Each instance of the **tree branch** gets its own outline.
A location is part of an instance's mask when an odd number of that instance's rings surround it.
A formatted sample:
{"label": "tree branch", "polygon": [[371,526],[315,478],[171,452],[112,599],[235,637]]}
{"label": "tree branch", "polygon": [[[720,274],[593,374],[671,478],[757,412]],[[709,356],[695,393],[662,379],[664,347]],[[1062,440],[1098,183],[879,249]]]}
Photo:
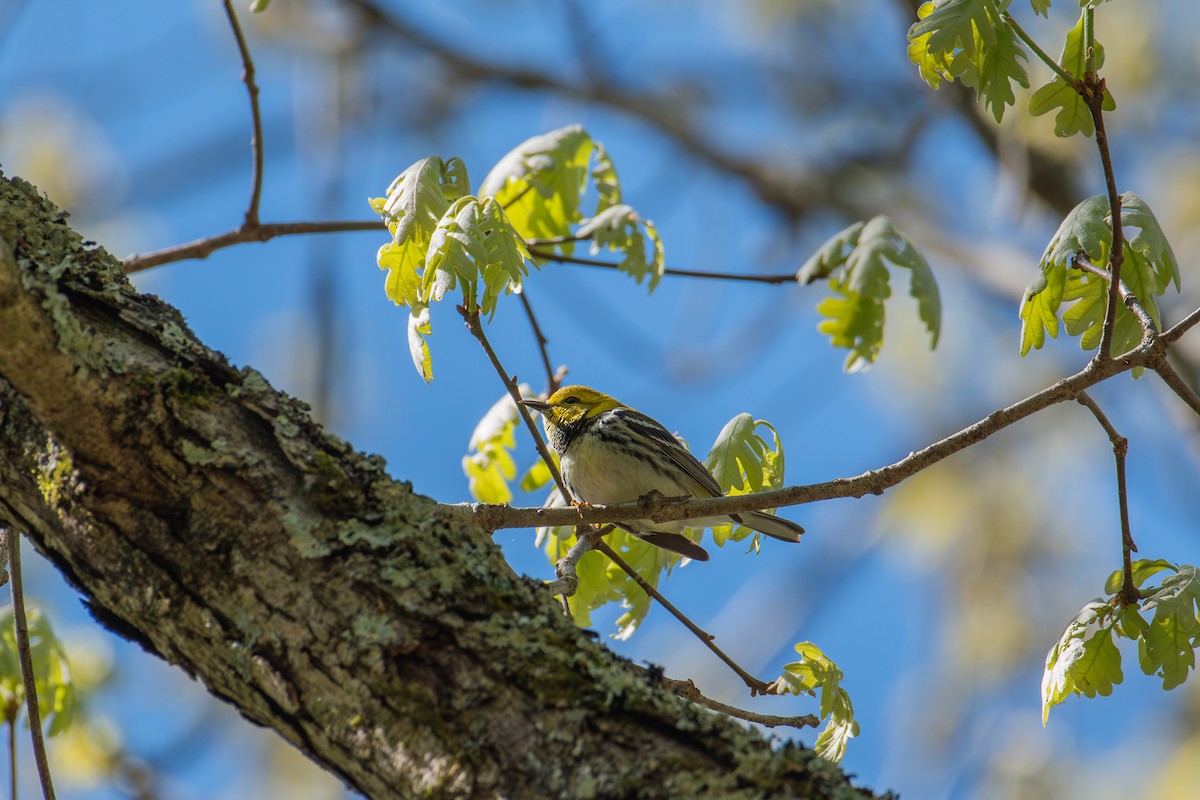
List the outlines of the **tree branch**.
{"label": "tree branch", "polygon": [[259,227],[259,208],[262,190],[264,157],[263,152],[263,131],[259,100],[259,90],[255,80],[255,67],[241,27],[230,0],[223,0],[223,5],[238,47],[243,66],[242,79],[246,86],[250,101],[253,134],[251,142],[253,166],[251,195],[244,218],[244,226],[250,228]]}
{"label": "tree branch", "polygon": [[1081,392],[1076,400],[1090,411],[1110,439],[1114,455],[1117,478],[1117,489],[1122,539],[1123,579],[1122,587],[1118,594],[1124,606],[1133,605],[1140,601],[1140,594],[1134,582],[1131,554],[1137,551],[1137,547],[1132,537],[1129,519],[1126,477],[1126,458],[1128,450],[1128,440],[1119,434],[1098,405],[1086,392]]}
{"label": "tree branch", "polygon": [[808,503],[823,500],[879,494],[926,468],[1045,408],[1076,398],[1080,392],[1112,376],[1139,366],[1154,368],[1163,357],[1161,340],[1141,345],[1117,360],[1092,361],[1080,371],[1018,402],[994,412],[973,424],[896,462],[854,477],[751,494],[708,499],[678,500],[652,496],[626,503],[575,509],[525,508],[485,504],[460,504],[448,507],[487,530],[506,528],[610,522],[633,518],[662,522],[701,518]]}
{"label": "tree branch", "polygon": [[386,231],[386,227],[382,221],[347,221],[268,223],[249,225],[245,223],[234,230],[143,254],[134,254],[122,260],[125,272],[131,274],[169,263],[191,259],[204,259],[217,250],[244,243],[265,242],[276,237],[303,234],[366,231]]}

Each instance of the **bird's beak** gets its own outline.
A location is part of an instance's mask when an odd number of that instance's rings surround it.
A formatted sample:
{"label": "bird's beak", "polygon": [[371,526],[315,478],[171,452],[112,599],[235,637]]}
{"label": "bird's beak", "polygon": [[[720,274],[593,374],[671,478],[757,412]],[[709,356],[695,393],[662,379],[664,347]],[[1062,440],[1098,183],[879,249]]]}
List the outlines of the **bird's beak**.
{"label": "bird's beak", "polygon": [[539,413],[543,413],[551,407],[549,403],[537,400],[521,400],[520,404],[539,412]]}

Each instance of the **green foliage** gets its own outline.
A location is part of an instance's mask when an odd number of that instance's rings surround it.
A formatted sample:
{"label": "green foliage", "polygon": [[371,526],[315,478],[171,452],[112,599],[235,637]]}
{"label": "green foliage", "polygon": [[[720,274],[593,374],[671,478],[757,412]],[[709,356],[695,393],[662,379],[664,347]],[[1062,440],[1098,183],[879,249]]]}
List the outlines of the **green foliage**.
{"label": "green foliage", "polygon": [[816,310],[825,318],[818,326],[819,331],[830,334],[833,345],[850,350],[844,368],[850,372],[867,368],[877,358],[883,342],[884,302],[891,294],[887,263],[910,270],[910,294],[917,300],[919,316],[930,335],[932,348],[936,346],[940,330],[941,308],[936,281],[928,264],[911,242],[896,230],[887,217],[877,216],[869,221],[855,223],[828,240],[800,269],[796,279],[805,284],[827,278],[834,295],[821,301]]}
{"label": "green foliage", "polygon": [[[664,271],[663,247],[654,224],[621,202],[621,188],[610,156],[580,126],[572,126],[529,139],[506,155],[487,175],[477,196],[473,195],[465,166],[460,159],[424,158],[403,171],[389,186],[385,197],[368,199],[372,208],[386,223],[392,239],[379,248],[375,261],[386,272],[385,293],[395,304],[409,307],[408,336],[411,356],[423,380],[432,381],[432,364],[427,338],[432,332],[429,307],[458,289],[465,310],[493,317],[501,295],[519,291],[533,263],[526,240],[547,239],[539,244],[569,255],[575,241],[590,238],[594,252],[604,247],[622,256],[616,267],[655,288]],[[593,216],[585,219],[580,205],[589,177],[598,197]]]}
{"label": "green foliage", "polygon": [[266,11],[269,5],[270,0],[252,0],[249,6],[249,10],[253,13],[261,13]]}
{"label": "green foliage", "polygon": [[780,677],[767,690],[772,693],[815,696],[820,689],[820,716],[827,724],[816,740],[815,749],[818,755],[836,763],[842,761],[848,741],[860,732],[859,724],[855,721],[852,703],[849,694],[841,685],[844,675],[841,669],[811,642],[801,642],[794,647],[802,658],[798,661],[786,664]]}
{"label": "green foliage", "polygon": [[[40,713],[43,723],[48,723],[47,733],[51,736],[55,736],[67,729],[73,720],[76,708],[76,695],[64,648],[55,635],[47,618],[37,610],[27,609],[27,621],[30,650]],[[26,698],[15,634],[13,607],[9,605],[0,610],[0,702],[14,715],[8,719],[10,725],[15,719],[15,715],[24,705]]]}
{"label": "green foliage", "polygon": [[[1049,82],[1036,90],[1029,100],[1029,112],[1036,117],[1055,109],[1059,109],[1055,117],[1055,134],[1064,138],[1079,133],[1089,137],[1094,134],[1094,123],[1086,103],[1075,86],[1069,85],[1056,74]],[[1068,73],[1078,80],[1084,76],[1087,64],[1088,44],[1085,40],[1085,11],[1067,35],[1063,50],[1058,63]],[[1092,49],[1095,69],[1099,70],[1104,61],[1104,50],[1100,43],[1092,41]],[[1113,97],[1106,89],[1102,106],[1104,110],[1114,110],[1116,106]]]}
{"label": "green foliage", "polygon": [[[1093,265],[1107,264],[1112,243],[1111,217],[1106,196],[1096,195],[1083,201],[1070,212],[1048,244],[1040,263],[1041,273],[1026,291],[1019,313],[1022,320],[1021,337],[1021,355],[1043,346],[1047,336],[1058,336],[1058,312],[1063,302],[1074,303],[1061,317],[1069,335],[1080,336],[1081,347],[1086,350],[1096,349],[1100,341],[1107,303],[1108,282],[1105,278],[1075,267],[1075,258],[1082,253]],[[1127,192],[1121,198],[1122,230],[1137,229],[1137,233],[1128,238],[1121,278],[1157,324],[1160,317],[1156,299],[1172,284],[1179,290],[1180,276],[1177,261],[1152,211],[1140,197]],[[1117,307],[1113,341],[1114,355],[1125,352],[1140,343],[1143,333],[1139,320],[1122,304]]]}
{"label": "green foliage", "polygon": [[911,61],[918,66],[922,79],[936,89],[943,80],[959,79],[965,85],[975,89],[980,100],[999,123],[1006,108],[1015,103],[1014,82],[1025,88],[1029,86],[1028,77],[1019,60],[1027,60],[1027,56],[1013,29],[1002,16],[1009,0],[929,0],[918,9],[918,21],[910,27],[908,54]]}
{"label": "green foliage", "polygon": [[[500,504],[511,501],[512,493],[508,483],[516,477],[516,466],[510,452],[516,447],[515,432],[520,420],[518,410],[511,397],[506,392],[489,410],[477,425],[471,436],[469,444],[470,453],[462,458],[463,469],[468,479],[470,493],[479,502]],[[519,388],[523,397],[531,390],[526,384]]]}
{"label": "green foliage", "polygon": [[[1098,598],[1087,604],[1066,629],[1060,639],[1048,653],[1042,684],[1043,723],[1047,721],[1050,709],[1072,695],[1110,695],[1114,685],[1122,682],[1121,657],[1115,636],[1138,641],[1139,665],[1145,674],[1161,676],[1164,690],[1170,690],[1183,683],[1196,662],[1195,651],[1200,645],[1200,573],[1195,566],[1174,564],[1159,559],[1135,561],[1132,565],[1133,580],[1141,595],[1139,603],[1124,607],[1117,594],[1123,583],[1123,573],[1117,570],[1105,582],[1109,598]],[[1146,581],[1165,570],[1171,573],[1156,587],[1139,589]],[[1153,612],[1148,621],[1144,615]]]}
{"label": "green foliage", "polygon": [[[734,496],[780,488],[784,485],[784,455],[781,440],[775,428],[764,420],[755,420],[750,414],[742,413],[730,420],[718,435],[705,461],[705,465],[713,474],[724,493]],[[713,541],[720,547],[728,541],[740,541],[753,534],[751,549],[758,550],[761,542],[761,535],[743,526],[731,524],[712,526]],[[756,432],[760,426],[770,430],[772,441],[771,445]]]}
{"label": "green foliage", "polygon": [[[581,238],[591,238],[593,254],[603,248],[623,253],[624,257],[618,265],[618,269],[630,275],[640,284],[643,278],[649,276],[648,289],[652,292],[661,279],[665,268],[665,263],[662,242],[653,223],[640,217],[632,207],[624,204],[611,206],[590,219],[583,221],[576,234]],[[650,254],[646,253],[647,239],[650,246]]]}
{"label": "green foliage", "polygon": [[[480,188],[480,196],[492,196],[506,209],[515,228],[526,239],[548,239],[570,235],[570,226],[584,218],[580,208],[589,172],[588,167],[597,146],[581,126],[574,125],[528,139],[504,156],[486,176]],[[597,165],[606,189],[600,194],[602,204],[612,199],[614,191],[619,200],[620,191],[611,162],[606,159],[606,166]],[[570,252],[570,242],[559,245],[563,252]]]}

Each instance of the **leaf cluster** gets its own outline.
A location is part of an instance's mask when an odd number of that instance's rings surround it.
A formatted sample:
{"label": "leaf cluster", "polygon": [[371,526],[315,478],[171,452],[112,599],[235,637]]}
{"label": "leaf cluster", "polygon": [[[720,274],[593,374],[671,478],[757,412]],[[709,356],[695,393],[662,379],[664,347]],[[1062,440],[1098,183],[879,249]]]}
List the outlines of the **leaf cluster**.
{"label": "leaf cluster", "polygon": [[[1007,107],[1016,105],[1015,84],[1027,89],[1031,84],[1021,61],[1028,61],[1027,44],[1052,68],[1052,78],[1033,92],[1027,105],[1031,115],[1040,116],[1056,109],[1055,134],[1066,137],[1079,133],[1091,137],[1095,126],[1083,95],[1083,79],[1094,74],[1104,62],[1103,48],[1091,35],[1088,21],[1095,3],[1085,0],[1079,4],[1083,10],[1075,26],[1068,32],[1059,60],[1054,62],[1027,39],[1008,11],[1012,0],[928,0],[918,10],[918,20],[908,30],[908,57],[918,68],[921,78],[936,90],[943,81],[961,80],[964,85],[974,88],[981,103],[999,124]],[[1050,6],[1049,0],[1031,0],[1034,13],[1046,17]],[[1106,110],[1115,109],[1115,101],[1106,89],[1101,106]]]}
{"label": "leaf cluster", "polygon": [[[464,311],[493,317],[501,295],[519,292],[533,264],[528,242],[538,242],[561,253],[569,253],[577,239],[591,239],[593,249],[605,248],[623,255],[618,268],[654,288],[664,271],[663,246],[654,226],[621,201],[621,191],[615,168],[603,147],[577,125],[528,139],[501,159],[485,178],[474,196],[465,165],[459,158],[426,157],[407,168],[389,186],[384,197],[370,198],[371,207],[386,223],[392,240],[380,247],[375,262],[388,273],[384,291],[395,304],[409,308],[408,339],[413,362],[424,381],[432,380],[432,361],[427,339],[432,332],[429,307],[455,291],[461,292]],[[581,205],[589,180],[598,197],[593,216],[585,217]]]}
{"label": "leaf cluster", "polygon": [[[76,693],[64,648],[55,635],[47,618],[35,609],[27,609],[27,619],[30,653],[38,698],[38,710],[50,736],[57,736],[69,727],[75,716],[77,705]],[[15,632],[13,607],[9,605],[0,610],[0,702],[4,706],[7,724],[13,725],[21,709],[25,707],[26,696]]]}
{"label": "leaf cluster", "polygon": [[[1072,305],[1060,315],[1068,334],[1079,337],[1083,350],[1094,350],[1100,342],[1106,312],[1109,281],[1105,277],[1079,267],[1076,260],[1085,257],[1090,264],[1107,264],[1112,244],[1112,219],[1106,195],[1095,195],[1084,200],[1069,213],[1044,251],[1040,264],[1041,274],[1026,290],[1020,309],[1022,355],[1044,346],[1047,336],[1057,337],[1059,330],[1059,310],[1064,303]],[[1163,295],[1169,285],[1180,288],[1180,271],[1173,252],[1150,207],[1138,195],[1128,192],[1121,196],[1121,228],[1135,228],[1138,232],[1128,237],[1120,278],[1157,325],[1161,321],[1156,297]],[[1118,305],[1113,330],[1114,355],[1125,352],[1139,344],[1144,333],[1138,318],[1123,305]]]}
{"label": "leaf cluster", "polygon": [[844,368],[851,372],[868,368],[877,358],[882,347],[885,316],[884,306],[891,293],[888,264],[909,270],[910,294],[917,300],[918,314],[930,336],[930,347],[935,347],[940,333],[941,303],[936,281],[926,260],[907,238],[896,230],[888,217],[878,216],[868,221],[855,223],[832,237],[807,260],[797,274],[797,281],[806,284],[827,278],[833,295],[821,301],[816,309],[824,318],[818,326],[819,331],[830,335],[832,345],[849,350]]}
{"label": "leaf cluster", "polygon": [[818,754],[834,762],[842,761],[848,741],[860,733],[860,725],[855,719],[851,698],[841,683],[844,677],[843,671],[812,642],[802,642],[794,646],[802,660],[786,664],[781,675],[768,689],[772,693],[816,696],[820,692],[820,717],[827,722],[816,741],[815,749]]}
{"label": "leaf cluster", "polygon": [[[1138,641],[1138,663],[1145,674],[1160,677],[1165,691],[1182,684],[1196,664],[1196,650],[1200,645],[1200,571],[1192,565],[1176,565],[1162,559],[1135,561],[1132,566],[1133,583],[1140,591],[1140,602],[1123,606],[1119,592],[1123,582],[1123,571],[1113,571],[1104,587],[1108,595],[1089,602],[1071,622],[1047,655],[1042,684],[1043,723],[1048,720],[1050,709],[1072,695],[1109,696],[1115,685],[1122,682],[1121,655],[1115,640],[1122,638]],[[1170,572],[1157,587],[1141,588],[1149,579],[1162,572]]]}

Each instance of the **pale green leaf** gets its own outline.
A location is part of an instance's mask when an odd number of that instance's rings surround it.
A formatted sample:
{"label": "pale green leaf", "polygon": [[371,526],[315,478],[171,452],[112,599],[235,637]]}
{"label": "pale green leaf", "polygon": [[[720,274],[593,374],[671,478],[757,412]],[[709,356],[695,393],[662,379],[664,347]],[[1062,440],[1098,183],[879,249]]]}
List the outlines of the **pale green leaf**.
{"label": "pale green leaf", "polygon": [[1027,61],[1027,56],[1017,36],[1009,25],[1001,21],[993,25],[990,14],[986,14],[991,31],[992,41],[986,42],[979,27],[975,28],[975,45],[973,49],[960,51],[952,56],[947,55],[950,74],[960,79],[964,85],[974,88],[985,108],[990,110],[997,123],[1001,122],[1005,108],[1015,104],[1016,97],[1012,85],[1013,81],[1027,89],[1029,85],[1028,76],[1018,59]]}
{"label": "pale green leaf", "polygon": [[827,277],[833,295],[821,301],[817,309],[824,319],[818,325],[818,331],[829,334],[834,345],[849,350],[845,366],[846,371],[865,369],[876,359],[883,342],[884,302],[891,294],[887,264],[910,269],[910,292],[918,302],[918,313],[931,335],[931,347],[935,346],[940,332],[941,307],[936,282],[926,261],[909,241],[897,231],[887,217],[879,216],[866,222],[851,225],[827,241],[798,271],[797,280],[806,284]]}
{"label": "pale green leaf", "polygon": [[[520,419],[517,409],[510,395],[505,394],[493,405],[477,425],[469,440],[469,451],[462,461],[464,472],[468,478],[470,492],[477,501],[488,503],[507,503],[513,498],[509,483],[516,477],[516,466],[510,451],[516,448],[515,431]],[[520,387],[523,397],[531,390],[526,384]]]}
{"label": "pale green leaf", "polygon": [[411,356],[418,373],[426,383],[432,382],[433,378],[431,356],[426,337],[432,334],[429,307],[422,304],[413,308],[408,318],[408,340]]}
{"label": "pale green leaf", "polygon": [[[1030,98],[1028,107],[1031,114],[1037,117],[1058,108],[1055,119],[1055,134],[1064,137],[1079,133],[1089,137],[1094,134],[1094,122],[1085,102],[1076,89],[1055,75],[1050,82],[1037,89]],[[1078,80],[1083,77],[1086,67],[1087,53],[1084,38],[1084,14],[1081,14],[1077,24],[1069,31],[1058,64],[1069,74]],[[1095,66],[1098,71],[1104,62],[1104,49],[1099,42],[1095,42],[1094,51]],[[1111,94],[1106,90],[1103,105],[1104,110],[1114,110],[1116,106]]]}
{"label": "pale green leaf", "polygon": [[1154,279],[1151,283],[1154,293],[1160,295],[1164,293],[1168,285],[1173,283],[1177,292],[1180,288],[1180,274],[1178,264],[1172,249],[1155,216],[1145,201],[1132,192],[1127,192],[1121,196],[1121,214],[1122,228],[1134,227],[1139,231],[1128,239],[1128,245],[1133,252],[1143,255],[1153,270]]}
{"label": "pale green leaf", "polygon": [[1051,5],[1051,0],[1031,0],[1031,5],[1035,13],[1044,17],[1048,17],[1048,12]]}
{"label": "pale green leaf", "polygon": [[827,720],[826,727],[818,737],[815,747],[818,754],[834,762],[840,761],[844,755],[847,741],[859,734],[859,724],[855,721],[851,699],[848,693],[841,685],[844,675],[841,669],[812,642],[801,642],[794,647],[803,660],[786,664],[780,677],[770,687],[769,692],[780,694],[811,695],[820,690],[820,717]]}
{"label": "pale green leaf", "polygon": [[[1178,571],[1175,565],[1164,559],[1138,559],[1131,563],[1134,585],[1139,588],[1150,578],[1164,570]],[[1124,574],[1123,570],[1119,569],[1112,572],[1106,582],[1105,589],[1109,594],[1114,594],[1123,586]]]}
{"label": "pale green leaf", "polygon": [[[574,125],[528,139],[504,156],[487,175],[479,190],[479,197],[493,197],[504,209],[513,227],[524,239],[561,237],[569,235],[571,226],[582,218],[580,210],[581,197],[588,177],[588,164],[596,145],[582,127]],[[606,180],[615,179],[615,172],[603,174]],[[567,244],[560,247],[565,251],[570,250]]]}
{"label": "pale green leaf", "polygon": [[[1084,691],[1077,682],[1081,675],[1089,673],[1097,657],[1109,658],[1111,654],[1098,652],[1101,644],[1093,644],[1091,654],[1087,649],[1087,641],[1096,636],[1100,620],[1111,612],[1111,607],[1103,598],[1097,598],[1084,607],[1073,621],[1067,626],[1059,640],[1048,652],[1041,686],[1043,725],[1047,722],[1050,709],[1072,695]],[[1097,672],[1091,679],[1097,682],[1105,672]],[[1111,635],[1105,629],[1111,645]],[[1103,660],[1102,666],[1112,662]]]}
{"label": "pale green leaf", "polygon": [[[910,61],[918,66],[920,77],[933,88],[937,89],[943,80],[950,81],[954,79],[950,72],[950,62],[953,58],[953,54],[942,51],[932,53],[929,48],[929,41],[933,36],[932,32],[926,32],[915,36],[911,28],[908,35],[909,41],[907,52]],[[918,8],[918,21],[926,19],[934,9],[935,3],[931,0],[927,0]]]}
{"label": "pale green leaf", "polygon": [[622,192],[615,168],[610,156],[602,145],[596,141],[595,146],[595,161],[591,171],[592,182],[598,193],[597,205],[595,211],[595,216],[600,215],[609,208],[622,203]]}
{"label": "pale green leaf", "polygon": [[[65,731],[73,720],[77,702],[76,693],[64,648],[55,635],[47,617],[36,609],[30,608],[25,612],[39,713],[50,737]],[[23,706],[26,700],[24,681],[21,674],[14,624],[13,607],[9,605],[0,610],[0,698],[6,705]]]}
{"label": "pale green leaf", "polygon": [[[648,276],[648,289],[652,292],[662,277],[665,267],[662,243],[652,222],[639,216],[633,208],[623,203],[609,207],[604,211],[589,219],[583,220],[575,235],[581,239],[590,239],[592,254],[597,253],[602,247],[620,253],[624,256],[617,266],[619,270],[632,276],[638,284]],[[647,254],[648,239],[651,250]]]}
{"label": "pale green leaf", "polygon": [[482,238],[486,253],[486,263],[482,270],[484,289],[480,304],[481,311],[486,315],[493,316],[498,298],[502,294],[509,294],[520,290],[524,278],[528,273],[527,263],[533,263],[524,241],[511,225],[502,207],[491,197],[484,201],[479,222]]}

